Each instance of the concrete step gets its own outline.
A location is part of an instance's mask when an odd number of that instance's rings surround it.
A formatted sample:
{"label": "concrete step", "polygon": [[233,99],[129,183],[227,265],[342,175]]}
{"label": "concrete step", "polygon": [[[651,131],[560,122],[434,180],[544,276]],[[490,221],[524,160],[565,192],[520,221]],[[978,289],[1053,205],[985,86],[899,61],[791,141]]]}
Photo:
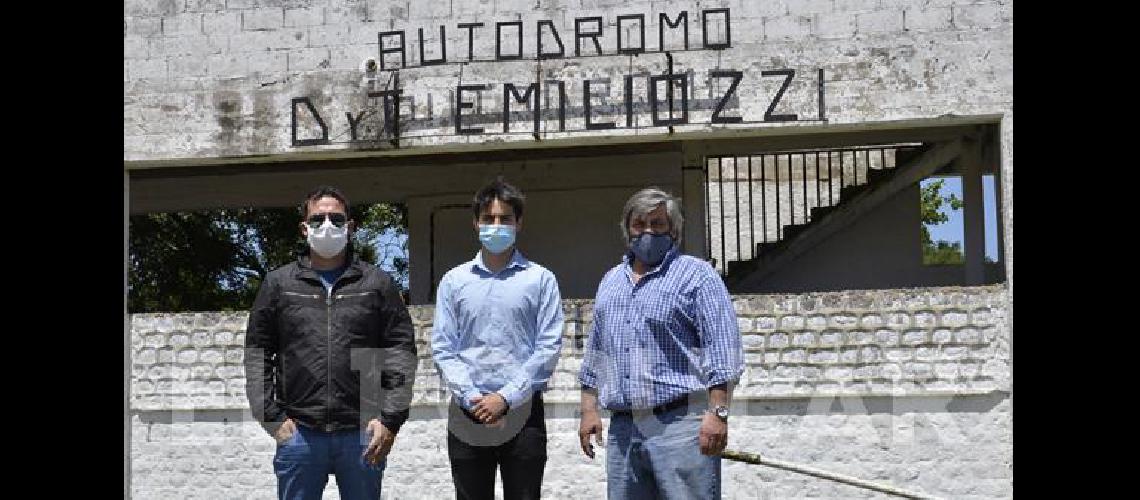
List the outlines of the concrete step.
{"label": "concrete step", "polygon": [[810,212],[810,217],[812,222],[819,220],[834,211],[837,208],[834,206],[821,206],[819,207],[813,207]]}
{"label": "concrete step", "polygon": [[866,184],[861,184],[859,185],[850,185],[843,187],[840,191],[839,203],[836,205],[844,203],[851,199],[862,192],[867,188]]}
{"label": "concrete step", "polygon": [[756,255],[762,257],[768,253],[769,253],[779,246],[779,242],[769,242],[765,243],[756,243]]}
{"label": "concrete step", "polygon": [[809,224],[795,224],[793,225],[785,225],[783,228],[783,241],[787,241],[792,239],[802,232],[807,228]]}
{"label": "concrete step", "polygon": [[875,185],[882,182],[891,177],[894,173],[894,169],[873,169],[868,171],[868,184]]}

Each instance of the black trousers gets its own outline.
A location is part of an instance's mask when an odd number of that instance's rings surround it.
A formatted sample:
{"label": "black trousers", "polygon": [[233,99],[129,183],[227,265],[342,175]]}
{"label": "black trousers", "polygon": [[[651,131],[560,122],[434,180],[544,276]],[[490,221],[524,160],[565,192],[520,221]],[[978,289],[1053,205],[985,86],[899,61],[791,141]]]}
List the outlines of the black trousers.
{"label": "black trousers", "polygon": [[505,425],[501,428],[490,428],[482,424],[452,401],[449,410],[448,437],[448,452],[457,499],[462,500],[494,500],[495,470],[500,469],[505,500],[540,499],[542,478],[547,458],[546,448],[547,439],[541,394],[537,394],[531,400],[511,409],[503,418]]}

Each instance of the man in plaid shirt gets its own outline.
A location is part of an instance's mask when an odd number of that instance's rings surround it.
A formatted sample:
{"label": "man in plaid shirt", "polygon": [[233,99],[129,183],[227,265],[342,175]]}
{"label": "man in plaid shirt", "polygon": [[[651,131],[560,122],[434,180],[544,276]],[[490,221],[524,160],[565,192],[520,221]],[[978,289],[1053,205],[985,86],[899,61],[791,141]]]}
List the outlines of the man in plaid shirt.
{"label": "man in plaid shirt", "polygon": [[[629,247],[621,262],[607,272],[599,286],[595,300],[593,326],[588,338],[579,377],[582,388],[579,437],[583,452],[590,458],[595,457],[590,435],[606,447],[608,498],[720,498],[720,454],[726,446],[731,385],[738,381],[744,368],[741,339],[731,299],[719,274],[706,262],[679,252],[683,223],[679,201],[658,188],[646,188],[634,194],[624,206],[620,225]],[[608,446],[603,440],[599,406],[611,412]]]}

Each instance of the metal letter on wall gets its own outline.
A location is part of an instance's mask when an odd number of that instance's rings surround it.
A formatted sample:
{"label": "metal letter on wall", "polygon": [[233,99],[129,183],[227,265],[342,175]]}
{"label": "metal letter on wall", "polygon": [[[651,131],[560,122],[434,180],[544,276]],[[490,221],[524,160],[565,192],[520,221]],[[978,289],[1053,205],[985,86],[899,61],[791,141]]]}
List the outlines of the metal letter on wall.
{"label": "metal letter on wall", "polygon": [[626,75],[624,78],[624,98],[626,114],[626,128],[633,127],[633,75]]}
{"label": "metal letter on wall", "polygon": [[[401,59],[401,68],[406,67],[405,34],[403,30],[390,31],[382,32],[378,33],[380,66],[381,70],[385,69],[385,55],[391,53],[399,52]],[[385,48],[384,41],[386,37],[399,37],[399,46]]]}
{"label": "metal letter on wall", "polygon": [[349,122],[350,134],[350,141],[358,141],[358,128],[360,121],[363,117],[366,111],[362,111],[356,115],[355,118],[351,112],[345,112],[346,118]]}
{"label": "metal letter on wall", "polygon": [[[294,147],[299,146],[324,145],[329,143],[328,136],[328,128],[312,103],[309,97],[292,98],[291,127],[291,134],[292,144]],[[297,137],[297,105],[302,103],[305,105],[316,120],[321,130],[321,139],[307,139],[299,140]]]}
{"label": "metal letter on wall", "polygon": [[[539,20],[537,23],[537,32],[536,41],[537,48],[536,52],[537,56],[540,60],[565,56],[565,48],[556,28],[551,20]],[[542,30],[543,26],[548,26],[559,48],[559,52],[543,52],[542,45]]]}
{"label": "metal letter on wall", "polygon": [[[595,17],[589,17],[575,18],[575,56],[581,56],[580,45],[580,40],[584,38],[591,39],[596,49],[596,54],[603,54],[602,49],[598,39],[603,33],[603,24],[602,17],[597,16]],[[581,25],[588,22],[597,23],[597,32],[591,32],[583,33],[581,29]]]}
{"label": "metal letter on wall", "polygon": [[[655,75],[650,77],[649,82],[650,106],[653,126],[661,126],[683,124],[688,123],[688,103],[687,99],[688,81],[685,74],[660,75]],[[657,84],[662,81],[666,82],[666,88],[668,93],[667,98],[671,106],[674,82],[679,82],[681,86],[682,116],[679,118],[672,118],[672,110],[670,106],[670,118],[666,119],[659,118],[658,102],[657,95]]]}
{"label": "metal letter on wall", "polygon": [[425,59],[425,54],[423,28],[418,28],[419,40],[419,46],[420,64],[423,66],[438,65],[447,63],[446,49],[446,41],[445,28],[442,24],[440,27],[440,57],[432,60]]}
{"label": "metal letter on wall", "polygon": [[468,40],[469,42],[468,61],[473,60],[473,29],[477,27],[483,27],[485,23],[480,22],[476,23],[460,23],[456,26],[460,29],[467,29],[469,32]]}
{"label": "metal letter on wall", "polygon": [[591,80],[583,80],[584,90],[584,108],[585,128],[588,130],[595,130],[612,129],[616,127],[615,123],[611,122],[599,123],[592,123],[591,118]]}
{"label": "metal letter on wall", "polygon": [[550,89],[553,84],[558,89],[559,103],[557,112],[557,116],[559,121],[559,131],[565,131],[566,105],[567,96],[565,82],[557,79],[548,79],[543,81],[544,85],[543,92],[545,104],[543,109],[550,110]]}
{"label": "metal letter on wall", "polygon": [[402,89],[396,89],[377,91],[372,91],[367,94],[369,98],[382,97],[382,103],[384,123],[381,133],[389,135],[398,140],[400,134],[399,119],[399,103]]}
{"label": "metal letter on wall", "polygon": [[688,32],[687,11],[682,11],[672,23],[664,12],[659,14],[659,51],[666,51],[664,43],[664,32],[666,25],[671,29],[675,29],[683,23],[683,32],[684,50],[689,50]]}
{"label": "metal letter on wall", "polygon": [[762,77],[771,76],[785,76],[785,80],[767,109],[764,114],[764,121],[780,122],[785,121],[797,121],[799,117],[795,114],[773,115],[773,111],[789,86],[791,81],[795,74],[795,71],[791,69],[778,70],[762,71]]}
{"label": "metal letter on wall", "polygon": [[823,68],[818,68],[818,98],[819,120],[826,122],[825,104],[824,87],[824,72]]}
{"label": "metal letter on wall", "polygon": [[[730,8],[720,8],[716,9],[708,9],[702,10],[702,36],[703,48],[715,50],[731,48],[731,35],[730,12]],[[725,25],[725,41],[720,43],[708,44],[708,18],[710,14],[719,14],[724,13]]]}
{"label": "metal letter on wall", "polygon": [[461,135],[480,134],[485,130],[481,127],[475,128],[463,128],[461,120],[463,109],[475,107],[473,102],[464,102],[463,97],[464,92],[471,91],[478,91],[489,90],[490,85],[482,84],[484,85],[461,85],[457,87],[456,96],[455,123],[456,133]]}
{"label": "metal letter on wall", "polygon": [[[645,14],[637,14],[635,15],[620,15],[617,19],[617,49],[620,54],[637,54],[645,52]],[[640,46],[627,48],[623,47],[623,20],[637,20],[640,31]]]}
{"label": "metal letter on wall", "polygon": [[735,92],[737,87],[743,76],[743,71],[727,70],[714,70],[709,73],[712,78],[733,78],[732,82],[722,98],[718,101],[716,105],[710,121],[712,123],[742,123],[743,117],[720,117],[725,105]]}
{"label": "metal letter on wall", "polygon": [[504,84],[503,103],[503,120],[504,132],[509,132],[510,114],[510,105],[512,95],[516,102],[529,104],[533,92],[534,99],[533,116],[533,133],[538,133],[539,129],[540,115],[538,99],[539,95],[537,83],[532,83],[528,85],[525,91],[522,95],[519,94],[515,85],[511,83]]}
{"label": "metal letter on wall", "polygon": [[[496,60],[515,60],[523,58],[523,25],[522,21],[515,21],[511,22],[496,22],[496,41],[495,45],[496,51]],[[502,41],[501,34],[503,26],[514,26],[517,30],[518,53],[513,55],[502,55]]]}

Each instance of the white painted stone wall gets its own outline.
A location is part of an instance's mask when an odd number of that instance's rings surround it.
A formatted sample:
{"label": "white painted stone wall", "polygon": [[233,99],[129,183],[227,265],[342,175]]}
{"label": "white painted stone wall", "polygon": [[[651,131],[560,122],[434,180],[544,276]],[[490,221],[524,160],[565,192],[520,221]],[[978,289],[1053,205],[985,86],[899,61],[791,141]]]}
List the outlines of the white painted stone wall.
{"label": "white painted stone wall", "polygon": [[[493,84],[470,111],[481,115],[488,132],[501,132],[503,84],[532,82],[535,74],[566,81],[569,106],[567,130],[582,129],[583,79],[611,79],[595,103],[622,107],[624,74],[664,74],[665,54],[649,53],[634,57],[615,55],[618,15],[646,14],[646,47],[651,51],[658,49],[658,15],[688,12],[690,49],[702,47],[702,9],[731,8],[732,47],[720,51],[696,50],[674,53],[677,73],[693,72],[693,101],[717,97],[728,80],[710,81],[707,71],[717,68],[743,70],[738,102],[725,114],[760,121],[783,79],[759,75],[762,70],[794,69],[797,73],[774,114],[797,113],[801,120],[818,119],[816,69],[825,70],[827,120],[836,123],[996,113],[1012,117],[1012,5],[1008,0],[968,1],[947,0],[679,1],[633,0],[471,0],[467,1],[239,0],[222,1],[128,0],[124,7],[125,160],[279,153],[313,148],[294,148],[290,141],[291,98],[309,96],[330,127],[331,149],[346,149],[350,135],[346,111],[355,114],[368,106],[367,89],[386,86],[388,73],[369,84],[360,68],[368,57],[379,57],[379,32],[404,29],[408,68],[400,71],[400,86],[413,100],[402,105],[408,119],[433,120],[419,132],[409,130],[402,145],[531,140],[525,116],[508,135],[457,136],[451,121],[457,84]],[[602,56],[534,61],[536,22],[551,19],[571,57],[574,51],[574,19],[592,16],[603,17]],[[634,127],[626,127],[623,112],[617,110],[595,121],[617,121],[615,130],[559,133],[556,121],[543,121],[543,137],[659,133],[665,128],[645,128],[649,116],[641,112]],[[523,61],[478,61],[495,58],[495,22],[523,22]],[[445,26],[449,65],[420,67],[418,28],[425,28],[426,58],[438,57],[439,25]],[[676,127],[678,131],[709,130],[710,108],[693,111],[693,124]],[[474,62],[465,65],[469,34],[458,23],[485,22],[474,34]],[[644,104],[647,88],[641,80],[635,84],[636,102]],[[723,28],[710,21],[709,41],[721,39]],[[679,38],[667,30],[666,49],[680,48]]]}
{"label": "white painted stone wall", "polygon": [[[980,287],[863,291],[786,295],[742,295],[734,297],[746,351],[746,372],[734,396],[729,448],[754,452],[947,498],[1007,498],[1012,495],[1012,436],[1008,305],[1004,285]],[[137,314],[131,317],[132,353],[132,498],[274,498],[275,484],[271,463],[274,443],[248,415],[241,364],[245,313]],[[416,306],[412,308],[421,357],[411,418],[398,436],[384,481],[384,498],[446,498],[454,496],[446,456],[444,395],[429,354],[431,306]],[[605,494],[603,453],[593,462],[582,456],[576,441],[577,371],[580,361],[580,345],[590,326],[592,300],[567,300],[564,350],[546,397],[549,440],[544,495],[550,498],[596,498]],[[724,491],[726,498],[870,498],[882,495],[764,467],[725,462]],[[332,478],[324,497],[338,498]]]}

